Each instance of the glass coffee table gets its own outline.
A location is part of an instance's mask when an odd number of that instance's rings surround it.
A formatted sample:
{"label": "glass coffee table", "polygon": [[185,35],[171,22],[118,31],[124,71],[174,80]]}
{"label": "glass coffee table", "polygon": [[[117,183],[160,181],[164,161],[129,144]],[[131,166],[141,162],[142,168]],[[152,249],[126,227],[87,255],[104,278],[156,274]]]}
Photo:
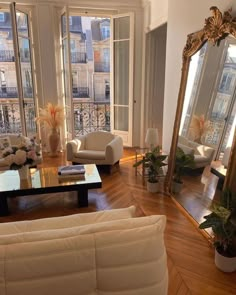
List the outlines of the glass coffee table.
{"label": "glass coffee table", "polygon": [[85,175],[84,179],[76,179],[62,180],[58,179],[58,167],[45,168],[41,168],[37,169],[33,168],[30,169],[30,179],[21,181],[18,174],[18,171],[12,170],[0,171],[0,216],[4,216],[9,215],[9,210],[7,200],[7,198],[31,195],[54,193],[59,192],[78,191],[78,207],[84,207],[88,206],[88,189],[101,188],[102,186],[102,182],[96,166],[95,164],[87,164],[89,165],[84,165],[85,169]]}

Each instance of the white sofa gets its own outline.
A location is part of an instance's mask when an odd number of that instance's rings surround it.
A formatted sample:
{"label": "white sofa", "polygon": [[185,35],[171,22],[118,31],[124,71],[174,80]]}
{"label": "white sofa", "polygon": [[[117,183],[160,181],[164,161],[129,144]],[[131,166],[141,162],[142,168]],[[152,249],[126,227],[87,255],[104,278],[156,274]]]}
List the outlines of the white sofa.
{"label": "white sofa", "polygon": [[28,221],[0,224],[0,295],[7,295],[50,295],[54,294],[61,295],[93,295],[97,294],[102,295],[108,294],[121,295],[166,295],[168,287],[168,276],[165,247],[163,237],[166,220],[165,216],[153,216],[133,218],[135,209],[133,206],[129,208],[92,213],[78,214],[69,216]]}
{"label": "white sofa", "polygon": [[194,156],[195,169],[196,168],[202,168],[208,166],[206,165],[210,165],[214,157],[215,151],[215,149],[211,147],[201,144],[191,141],[186,138],[182,136],[179,136],[178,142],[178,146],[187,154],[193,154]]}
{"label": "white sofa", "polygon": [[[23,141],[21,140],[26,138],[26,137],[22,135],[14,134],[4,134],[0,135],[0,140],[2,139],[6,139],[10,142],[10,146],[17,146]],[[0,155],[0,171],[4,170],[8,170],[9,168],[8,164],[5,162],[4,158],[1,158],[1,153]],[[36,152],[40,153],[40,147],[37,143],[36,146]],[[40,163],[42,159],[41,156],[38,156],[37,163],[34,164],[38,164]]]}
{"label": "white sofa", "polygon": [[67,160],[74,163],[78,163],[87,164],[94,163],[98,165],[113,165],[118,162],[122,158],[123,152],[123,142],[121,137],[112,134],[112,133],[104,131],[95,131],[79,137],[67,143]]}

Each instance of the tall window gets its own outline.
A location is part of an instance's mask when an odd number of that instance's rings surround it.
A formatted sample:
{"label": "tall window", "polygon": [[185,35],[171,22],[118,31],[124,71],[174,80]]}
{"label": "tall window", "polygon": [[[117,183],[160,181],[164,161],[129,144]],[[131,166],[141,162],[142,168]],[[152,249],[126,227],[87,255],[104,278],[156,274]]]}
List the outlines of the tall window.
{"label": "tall window", "polygon": [[[125,144],[132,145],[133,80],[133,17],[129,14],[112,17],[112,21],[114,29],[111,36],[114,40],[110,41],[111,23],[111,18],[75,16],[73,13],[73,25],[69,27],[69,10],[67,6],[62,13],[61,20],[61,28],[62,52],[64,73],[63,77],[64,85],[64,95],[67,114],[67,138],[74,137],[96,130],[106,130],[122,136]],[[113,64],[113,71],[111,74],[110,59]],[[75,80],[75,72],[80,73]],[[110,51],[112,56],[112,58],[110,58]]]}
{"label": "tall window", "polygon": [[35,108],[33,90],[32,70],[31,63],[31,39],[30,28],[28,20],[28,14],[22,11],[17,10],[14,4],[12,4],[7,11],[5,8],[4,12],[0,12],[0,84],[0,99],[1,97],[0,106],[0,133],[22,133],[26,135],[33,135],[36,131],[36,126],[34,121],[35,113]]}
{"label": "tall window", "polygon": [[[103,36],[100,31],[101,25],[105,20],[106,24],[106,33],[110,25],[110,19],[106,18],[102,18],[78,16],[73,15],[74,25],[69,25],[70,49],[72,87],[72,112],[74,115],[74,131],[76,136],[97,130],[110,130],[110,100],[108,87],[110,80],[110,39],[106,36],[105,42]],[[64,66],[65,64],[65,57],[64,59]]]}

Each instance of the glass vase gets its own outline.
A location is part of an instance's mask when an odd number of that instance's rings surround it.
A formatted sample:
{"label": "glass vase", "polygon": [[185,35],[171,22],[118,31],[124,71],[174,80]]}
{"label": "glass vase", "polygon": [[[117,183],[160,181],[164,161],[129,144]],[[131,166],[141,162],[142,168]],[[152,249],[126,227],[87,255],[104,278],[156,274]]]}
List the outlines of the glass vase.
{"label": "glass vase", "polygon": [[27,165],[22,166],[19,170],[18,168],[18,171],[20,180],[26,180],[30,178],[30,173],[29,166]]}

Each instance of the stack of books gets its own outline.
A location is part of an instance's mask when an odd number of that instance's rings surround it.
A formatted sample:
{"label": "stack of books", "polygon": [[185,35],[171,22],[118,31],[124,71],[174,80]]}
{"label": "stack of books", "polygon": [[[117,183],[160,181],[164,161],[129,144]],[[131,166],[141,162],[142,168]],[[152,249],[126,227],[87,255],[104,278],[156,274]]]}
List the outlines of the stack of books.
{"label": "stack of books", "polygon": [[84,165],[70,165],[68,166],[62,166],[58,167],[58,179],[61,180],[84,180],[85,178],[85,170]]}

